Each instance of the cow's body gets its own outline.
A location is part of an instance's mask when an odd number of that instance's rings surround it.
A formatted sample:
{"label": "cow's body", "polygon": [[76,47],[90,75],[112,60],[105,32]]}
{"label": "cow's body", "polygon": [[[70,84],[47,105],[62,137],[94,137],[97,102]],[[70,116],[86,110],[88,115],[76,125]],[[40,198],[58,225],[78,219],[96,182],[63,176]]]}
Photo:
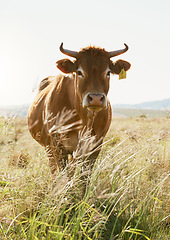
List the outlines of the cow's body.
{"label": "cow's body", "polygon": [[[65,73],[71,73],[68,75],[59,75],[56,77],[49,77],[41,81],[37,95],[28,113],[28,124],[31,134],[39,143],[47,148],[49,156],[52,174],[56,171],[57,165],[60,171],[66,164],[68,158],[68,154],[71,154],[77,150],[78,145],[80,149],[80,140],[81,142],[81,154],[90,151],[92,151],[101,144],[109,128],[111,121],[111,108],[109,100],[106,98],[109,88],[109,78],[110,72],[118,74],[122,68],[122,63],[125,70],[129,70],[130,64],[122,60],[118,63],[110,67],[111,62],[110,57],[106,57],[108,52],[102,49],[92,48],[84,49],[75,56],[76,60],[74,63],[67,59],[61,60],[57,62],[58,68]],[[90,134],[93,139],[89,148],[83,146],[81,139],[86,132],[90,132]],[[99,149],[91,155],[93,159],[91,163],[92,166],[100,150]],[[82,151],[85,147],[86,151]],[[65,54],[70,55],[66,52]]]}

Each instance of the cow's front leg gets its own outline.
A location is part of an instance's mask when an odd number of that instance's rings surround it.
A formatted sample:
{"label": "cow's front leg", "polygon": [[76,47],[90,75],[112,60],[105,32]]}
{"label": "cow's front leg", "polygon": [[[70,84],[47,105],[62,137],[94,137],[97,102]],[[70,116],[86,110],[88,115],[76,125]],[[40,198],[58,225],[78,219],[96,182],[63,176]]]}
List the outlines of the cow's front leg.
{"label": "cow's front leg", "polygon": [[70,153],[68,150],[66,150],[62,144],[54,144],[48,147],[47,148],[47,152],[49,160],[49,163],[52,175],[53,173],[54,175],[56,171],[59,170],[59,172],[63,171],[69,163],[71,165],[72,160],[71,162],[70,158],[71,154]]}

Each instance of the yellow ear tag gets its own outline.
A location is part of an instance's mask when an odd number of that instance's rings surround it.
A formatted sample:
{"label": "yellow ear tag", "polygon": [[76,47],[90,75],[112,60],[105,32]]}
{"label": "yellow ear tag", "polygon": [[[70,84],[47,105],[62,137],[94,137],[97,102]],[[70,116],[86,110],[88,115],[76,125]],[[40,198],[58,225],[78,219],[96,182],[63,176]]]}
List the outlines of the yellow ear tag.
{"label": "yellow ear tag", "polygon": [[126,72],[123,67],[121,71],[119,74],[119,80],[127,78],[126,77]]}

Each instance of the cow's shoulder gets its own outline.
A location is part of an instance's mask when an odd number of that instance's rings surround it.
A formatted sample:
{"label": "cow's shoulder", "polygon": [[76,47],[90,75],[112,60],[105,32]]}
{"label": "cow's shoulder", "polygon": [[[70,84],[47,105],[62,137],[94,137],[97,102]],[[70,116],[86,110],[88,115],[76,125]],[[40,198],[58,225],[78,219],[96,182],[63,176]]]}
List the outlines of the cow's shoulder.
{"label": "cow's shoulder", "polygon": [[52,111],[54,115],[59,113],[58,112],[64,111],[63,110],[63,109],[74,110],[75,108],[75,97],[74,80],[74,76],[70,75],[58,75],[58,76],[54,78],[50,77],[50,84],[42,91],[39,93],[46,94],[46,100],[45,98],[46,107],[47,105],[49,110],[51,113]]}

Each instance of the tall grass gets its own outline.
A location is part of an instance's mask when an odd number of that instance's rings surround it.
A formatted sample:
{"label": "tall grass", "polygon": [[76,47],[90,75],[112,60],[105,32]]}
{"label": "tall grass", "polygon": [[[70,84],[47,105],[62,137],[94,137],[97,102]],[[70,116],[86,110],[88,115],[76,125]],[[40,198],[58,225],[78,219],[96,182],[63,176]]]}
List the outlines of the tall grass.
{"label": "tall grass", "polygon": [[169,235],[169,187],[168,182],[169,174],[170,144],[170,119],[114,119],[109,133],[105,140],[100,154],[94,167],[84,195],[82,195],[83,188],[82,175],[82,162],[79,158],[77,161],[75,175],[71,178],[68,177],[69,166],[53,178],[51,175],[46,154],[42,148],[31,138],[27,130],[25,120],[19,119],[7,119],[1,118],[0,123],[0,131],[1,135],[0,144],[0,239],[13,239],[20,240],[29,239],[55,239],[59,240],[66,239],[70,240],[91,239],[108,240],[119,239],[130,240],[145,239],[160,240],[168,239]]}

